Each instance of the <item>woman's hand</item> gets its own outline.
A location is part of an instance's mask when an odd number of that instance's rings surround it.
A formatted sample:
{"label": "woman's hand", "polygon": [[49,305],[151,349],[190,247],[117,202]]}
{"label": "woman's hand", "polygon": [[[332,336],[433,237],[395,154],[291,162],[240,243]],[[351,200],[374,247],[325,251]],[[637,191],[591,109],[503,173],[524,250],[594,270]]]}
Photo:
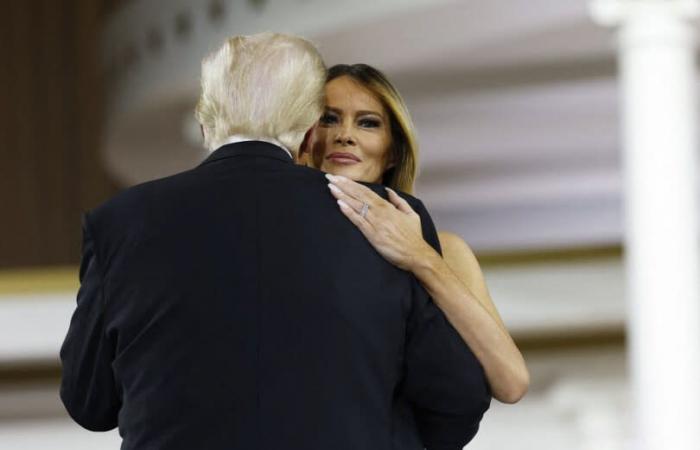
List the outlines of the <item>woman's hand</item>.
{"label": "woman's hand", "polygon": [[[489,311],[433,248],[423,238],[419,215],[413,211],[409,204],[387,187],[390,202],[386,201],[367,187],[341,176],[329,176],[331,192],[338,201],[342,211],[360,230],[378,252],[391,263],[414,274],[481,363],[494,397],[505,403],[515,403],[525,394],[529,385],[529,372],[522,356],[496,312],[494,317]],[[365,218],[361,214],[364,202],[369,206]],[[460,261],[458,265],[465,269],[466,263]],[[473,278],[473,271],[463,278]],[[466,252],[462,249],[457,251],[463,256]],[[472,259],[474,254],[467,248]]]}
{"label": "woman's hand", "polygon": [[[436,252],[423,238],[420,217],[410,206],[407,202],[391,189],[387,187],[389,203],[370,189],[345,177],[326,174],[330,182],[329,187],[333,196],[337,199],[342,212],[356,225],[374,248],[387,260],[403,270],[413,271],[417,263]],[[369,208],[363,218],[361,214],[365,202]]]}

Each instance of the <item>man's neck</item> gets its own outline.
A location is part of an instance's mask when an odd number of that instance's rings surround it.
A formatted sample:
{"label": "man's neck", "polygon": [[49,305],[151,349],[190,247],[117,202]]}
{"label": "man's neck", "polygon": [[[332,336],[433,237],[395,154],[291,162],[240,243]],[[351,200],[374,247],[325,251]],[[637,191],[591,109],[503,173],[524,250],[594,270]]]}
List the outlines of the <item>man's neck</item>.
{"label": "man's neck", "polygon": [[260,141],[269,143],[277,146],[281,148],[287,152],[292,160],[294,160],[293,154],[289,149],[276,139],[272,138],[251,137],[243,135],[232,135],[222,141],[217,149],[225,145],[242,142],[251,141]]}

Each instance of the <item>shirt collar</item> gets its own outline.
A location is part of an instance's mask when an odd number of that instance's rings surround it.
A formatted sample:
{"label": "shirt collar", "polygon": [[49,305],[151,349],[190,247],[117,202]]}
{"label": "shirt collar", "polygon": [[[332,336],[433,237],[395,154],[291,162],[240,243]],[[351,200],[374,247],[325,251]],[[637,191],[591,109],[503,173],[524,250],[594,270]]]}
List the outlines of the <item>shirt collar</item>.
{"label": "shirt collar", "polygon": [[290,150],[279,141],[276,139],[268,137],[257,137],[255,138],[243,135],[232,135],[225,139],[217,149],[217,150],[222,147],[226,145],[243,142],[252,141],[260,141],[269,143],[277,146],[281,148],[286,151],[290,158],[293,160],[294,158]]}
{"label": "shirt collar", "polygon": [[253,139],[226,144],[209,153],[208,155],[198,166],[206,165],[212,162],[239,156],[257,157],[272,158],[290,164],[294,164],[294,160],[289,155],[284,148],[269,142]]}

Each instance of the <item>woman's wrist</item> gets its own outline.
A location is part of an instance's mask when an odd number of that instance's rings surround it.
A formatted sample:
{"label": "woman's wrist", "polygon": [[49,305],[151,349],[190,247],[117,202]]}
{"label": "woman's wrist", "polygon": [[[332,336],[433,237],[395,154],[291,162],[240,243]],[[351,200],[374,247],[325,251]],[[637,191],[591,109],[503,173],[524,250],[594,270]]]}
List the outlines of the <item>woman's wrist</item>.
{"label": "woman's wrist", "polygon": [[419,280],[426,276],[437,271],[440,263],[444,263],[441,256],[435,249],[425,242],[424,245],[416,254],[412,259],[409,269]]}

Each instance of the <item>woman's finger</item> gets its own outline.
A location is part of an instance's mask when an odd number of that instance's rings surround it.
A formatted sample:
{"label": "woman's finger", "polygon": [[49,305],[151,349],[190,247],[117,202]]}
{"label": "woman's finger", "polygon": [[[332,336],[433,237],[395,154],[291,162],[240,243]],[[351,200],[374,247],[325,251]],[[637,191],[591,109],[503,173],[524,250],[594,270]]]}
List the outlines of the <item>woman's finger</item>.
{"label": "woman's finger", "polygon": [[348,178],[341,176],[335,176],[330,174],[326,174],[326,177],[335,185],[348,195],[361,202],[365,202],[374,207],[377,208],[381,206],[381,202],[385,202],[384,199],[367,187],[360,184]]}
{"label": "woman's finger", "polygon": [[348,195],[337,186],[332,183],[329,183],[328,186],[332,194],[337,200],[341,200],[343,201],[354,210],[357,212],[361,211],[363,206],[363,202],[356,199]]}
{"label": "woman's finger", "polygon": [[388,197],[391,203],[398,209],[402,212],[408,214],[415,212],[411,207],[408,202],[396,193],[392,188],[386,187],[386,189],[388,192]]}
{"label": "woman's finger", "polygon": [[373,228],[371,224],[351,207],[346,203],[342,200],[338,200],[337,202],[340,207],[341,211],[345,214],[354,225],[358,227],[363,234],[368,240],[372,241],[373,235]]}

